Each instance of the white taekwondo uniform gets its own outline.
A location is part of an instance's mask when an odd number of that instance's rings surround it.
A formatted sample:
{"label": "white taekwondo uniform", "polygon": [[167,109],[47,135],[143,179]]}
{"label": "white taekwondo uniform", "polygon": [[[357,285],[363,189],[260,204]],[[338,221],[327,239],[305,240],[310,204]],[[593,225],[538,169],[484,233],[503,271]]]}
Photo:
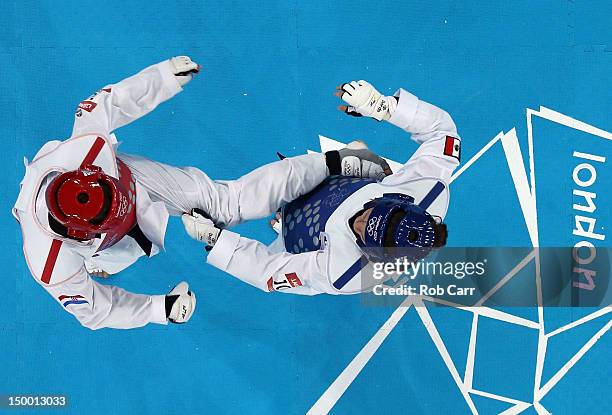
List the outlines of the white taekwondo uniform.
{"label": "white taekwondo uniform", "polygon": [[[372,272],[366,272],[368,265],[348,222],[367,202],[388,193],[399,193],[410,196],[433,216],[445,217],[449,201],[448,180],[460,161],[461,142],[454,122],[446,112],[435,106],[420,100],[401,88],[394,95],[399,98],[398,105],[388,121],[409,133],[420,146],[410,159],[396,172],[378,183],[365,179],[336,177],[328,179],[314,191],[283,207],[283,231],[270,247],[227,230],[223,230],[208,256],[208,263],[262,290],[311,295],[322,293],[347,294],[362,292],[377,282],[371,278]],[[277,195],[262,193],[257,203],[273,200],[278,208],[284,204]]]}
{"label": "white taekwondo uniform", "polygon": [[[135,239],[127,235],[114,245],[99,251],[105,235],[83,242],[60,236],[50,228],[44,191],[52,179],[62,172],[78,169],[86,161],[100,167],[108,175],[118,178],[118,159],[128,166],[136,183],[131,196],[136,200],[137,224],[149,242],[150,256],[162,250],[168,215],[180,215],[195,207],[211,212],[214,221],[230,226],[243,220],[263,217],[276,208],[278,201],[287,202],[314,188],[327,175],[324,157],[320,154],[295,158],[265,166],[235,181],[216,182],[194,167],[177,168],[140,157],[117,153],[118,142],[112,131],[143,116],[182,90],[171,69],[169,60],[147,68],[137,74],[118,83],[106,86],[79,104],[76,112],[72,137],[65,141],[51,141],[44,144],[30,164],[26,161],[26,171],[13,212],[21,226],[26,262],[35,279],[65,310],[75,316],[83,326],[93,329],[104,328],[131,328],[153,323],[166,324],[164,295],[146,295],[130,293],[118,287],[99,284],[91,278],[90,271],[99,269],[114,274],[129,266],[146,253]],[[260,193],[272,195],[270,203],[260,202]]]}

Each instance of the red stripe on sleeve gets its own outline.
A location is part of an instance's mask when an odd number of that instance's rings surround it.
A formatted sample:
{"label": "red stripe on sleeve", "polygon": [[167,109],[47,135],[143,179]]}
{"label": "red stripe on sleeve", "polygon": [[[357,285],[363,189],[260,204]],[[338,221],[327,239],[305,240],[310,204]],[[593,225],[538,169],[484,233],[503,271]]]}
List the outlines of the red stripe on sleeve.
{"label": "red stripe on sleeve", "polygon": [[61,295],[61,296],[57,298],[61,301],[68,298],[74,299],[85,298],[81,295],[76,295],[72,296],[68,295]]}
{"label": "red stripe on sleeve", "polygon": [[105,143],[104,139],[98,136],[87,154],[83,160],[81,164],[81,168],[89,164],[92,164],[102,149]]}
{"label": "red stripe on sleeve", "polygon": [[50,283],[51,276],[63,241],[54,239],[51,245],[49,252],[43,271],[41,281],[46,284]]}

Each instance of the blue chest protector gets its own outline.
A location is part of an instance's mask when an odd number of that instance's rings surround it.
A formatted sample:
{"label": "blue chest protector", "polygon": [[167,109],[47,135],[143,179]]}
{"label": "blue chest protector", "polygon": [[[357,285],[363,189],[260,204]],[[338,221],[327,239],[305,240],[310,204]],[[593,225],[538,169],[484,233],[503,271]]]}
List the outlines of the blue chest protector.
{"label": "blue chest protector", "polygon": [[319,250],[321,243],[319,236],[320,232],[324,230],[328,220],[340,204],[351,195],[368,184],[375,183],[372,179],[351,178],[340,176],[330,176],[313,190],[284,206],[282,210],[283,237],[286,251],[294,254]]}

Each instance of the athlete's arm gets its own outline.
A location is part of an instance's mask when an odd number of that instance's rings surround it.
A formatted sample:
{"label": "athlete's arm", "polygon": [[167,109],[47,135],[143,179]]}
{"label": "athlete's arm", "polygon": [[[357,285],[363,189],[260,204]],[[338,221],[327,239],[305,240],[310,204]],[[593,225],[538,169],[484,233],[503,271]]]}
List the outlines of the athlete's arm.
{"label": "athlete's arm", "polygon": [[109,133],[149,113],[161,103],[171,98],[182,90],[182,86],[186,84],[199,69],[198,65],[187,57],[176,57],[151,66],[134,75],[115,84],[107,85],[80,103],[76,111],[72,136],[88,133]]}
{"label": "athlete's arm", "polygon": [[182,219],[186,232],[193,238],[207,244],[210,251],[206,262],[255,287],[267,292],[288,290],[290,292],[298,294],[312,295],[322,292],[316,289],[317,281],[316,276],[324,275],[325,261],[323,251],[292,254],[285,252],[273,252],[265,245],[257,241],[242,237],[238,234],[227,230],[222,231],[215,226],[211,220],[194,211],[192,214],[183,214]]}
{"label": "athlete's arm", "polygon": [[434,177],[448,180],[452,172],[458,165],[460,160],[461,142],[457,129],[450,115],[445,111],[416,97],[416,96],[400,88],[392,97],[383,96],[370,84],[365,81],[355,81],[339,86],[336,94],[349,105],[338,108],[350,115],[371,117],[380,121],[385,120],[411,134],[413,140],[420,145],[418,149],[399,171],[383,180],[388,184],[394,184],[420,177]]}
{"label": "athlete's arm", "polygon": [[77,318],[82,325],[93,330],[107,327],[109,328],[126,329],[140,327],[150,323],[167,324],[165,304],[165,295],[147,295],[131,293],[115,286],[103,285],[95,282],[84,269],[71,278],[56,285],[43,285],[47,292],[53,296],[65,310]]}
{"label": "athlete's arm", "polygon": [[207,263],[253,286],[267,292],[275,291],[307,295],[314,295],[322,292],[317,286],[317,282],[321,280],[325,267],[325,251],[317,251],[294,254],[285,252],[277,253],[271,252],[268,247],[257,241],[242,237],[238,234],[224,229],[207,257]]}
{"label": "athlete's arm", "polygon": [[413,140],[421,145],[403,167],[385,182],[390,184],[419,177],[436,177],[448,182],[453,171],[460,164],[461,141],[454,123],[449,114],[436,106],[420,100],[412,94],[400,88],[395,95],[398,100],[398,105],[388,121],[411,134]]}
{"label": "athlete's arm", "polygon": [[325,255],[323,251],[309,252],[298,254],[274,251],[260,242],[242,237],[237,233],[217,228],[211,220],[201,215],[195,208],[191,214],[183,214],[182,219],[186,232],[194,239],[207,244],[207,249],[210,253],[207,262],[219,269],[226,272],[243,281],[264,291],[286,291],[298,294],[313,295],[322,292],[320,286],[321,276],[325,275]]}

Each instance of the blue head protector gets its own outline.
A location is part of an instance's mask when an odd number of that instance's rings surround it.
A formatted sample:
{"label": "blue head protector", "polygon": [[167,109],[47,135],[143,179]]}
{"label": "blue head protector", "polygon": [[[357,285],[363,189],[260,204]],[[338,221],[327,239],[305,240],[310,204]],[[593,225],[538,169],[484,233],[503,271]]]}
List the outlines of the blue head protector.
{"label": "blue head protector", "polygon": [[[430,214],[414,203],[414,199],[407,195],[396,193],[390,193],[366,203],[364,209],[373,208],[367,223],[365,233],[365,244],[358,240],[358,244],[363,248],[370,260],[377,261],[391,261],[397,258],[406,258],[410,261],[417,261],[427,256],[433,246],[435,234],[434,229],[434,220]],[[390,226],[391,218],[397,214],[403,216],[396,226]],[[385,241],[392,241],[392,246],[385,246]]]}

